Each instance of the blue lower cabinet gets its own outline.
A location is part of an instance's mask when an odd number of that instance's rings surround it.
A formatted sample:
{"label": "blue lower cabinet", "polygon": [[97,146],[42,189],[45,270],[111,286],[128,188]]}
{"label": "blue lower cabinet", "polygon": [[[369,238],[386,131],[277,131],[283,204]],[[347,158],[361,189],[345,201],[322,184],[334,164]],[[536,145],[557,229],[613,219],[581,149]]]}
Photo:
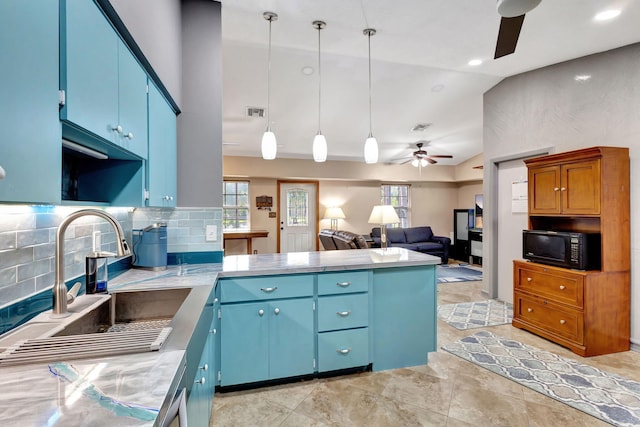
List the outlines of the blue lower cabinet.
{"label": "blue lower cabinet", "polygon": [[369,328],[360,328],[358,329],[353,329],[330,332],[318,333],[318,371],[323,372],[369,365]]}
{"label": "blue lower cabinet", "polygon": [[222,304],[220,322],[220,343],[220,386],[250,383],[272,379],[283,378],[314,373],[314,325],[313,298],[307,298],[235,304]]}
{"label": "blue lower cabinet", "polygon": [[195,376],[192,380],[194,383],[187,402],[187,415],[190,425],[209,425],[209,421],[211,412],[211,403],[213,396],[213,390],[211,386],[213,383],[213,378],[212,374],[213,370],[210,366],[211,350],[209,339],[205,347]]}

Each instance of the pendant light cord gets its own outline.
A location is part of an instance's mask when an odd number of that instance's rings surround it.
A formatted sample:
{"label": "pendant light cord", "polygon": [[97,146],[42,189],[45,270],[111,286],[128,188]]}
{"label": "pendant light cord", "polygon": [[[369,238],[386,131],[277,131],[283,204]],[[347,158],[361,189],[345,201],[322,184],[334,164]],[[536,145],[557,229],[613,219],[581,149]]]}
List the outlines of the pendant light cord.
{"label": "pendant light cord", "polygon": [[267,112],[267,131],[270,131],[270,85],[271,63],[271,30],[272,22],[273,18],[269,18],[269,33],[268,56],[268,89]]}
{"label": "pendant light cord", "polygon": [[369,110],[370,126],[370,130],[369,137],[373,137],[372,130],[372,84],[371,79],[372,81],[371,72],[371,35],[375,34],[375,30],[367,29],[368,41],[368,64],[369,86]]}
{"label": "pendant light cord", "polygon": [[318,23],[317,25],[318,33],[318,83],[319,81],[318,88],[318,134],[322,133],[321,132],[321,88],[322,84],[321,61],[321,53],[320,48],[321,50],[320,37],[321,39],[320,33],[322,28],[322,24]]}

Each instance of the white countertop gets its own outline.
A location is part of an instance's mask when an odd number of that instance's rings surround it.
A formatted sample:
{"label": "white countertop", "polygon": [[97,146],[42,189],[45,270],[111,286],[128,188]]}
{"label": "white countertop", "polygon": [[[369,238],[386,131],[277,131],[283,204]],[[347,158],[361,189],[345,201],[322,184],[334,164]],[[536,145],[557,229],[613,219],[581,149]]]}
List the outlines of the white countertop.
{"label": "white countertop", "polygon": [[[0,368],[1,387],[0,398],[0,419],[3,425],[35,426],[54,425],[69,427],[78,426],[153,425],[160,409],[165,401],[173,379],[184,364],[185,351],[170,348],[165,347],[158,352],[150,352],[96,359],[85,359],[45,364],[35,364]],[[165,288],[170,287],[194,287],[213,284],[218,276],[266,275],[425,265],[435,265],[441,261],[438,257],[397,248],[373,249],[274,254],[226,256],[222,264],[183,265],[171,267],[164,271],[130,270],[109,282],[109,291]]]}

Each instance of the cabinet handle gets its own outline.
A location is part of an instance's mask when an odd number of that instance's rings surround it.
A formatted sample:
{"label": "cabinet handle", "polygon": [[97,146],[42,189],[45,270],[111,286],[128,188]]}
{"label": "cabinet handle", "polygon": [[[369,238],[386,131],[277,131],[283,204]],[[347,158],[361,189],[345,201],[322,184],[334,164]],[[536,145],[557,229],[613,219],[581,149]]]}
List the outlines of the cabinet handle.
{"label": "cabinet handle", "polygon": [[562,188],[559,190],[564,191],[567,189],[565,187],[560,187]]}
{"label": "cabinet handle", "polygon": [[200,378],[202,379],[196,380],[193,382],[196,384],[205,384],[206,382],[206,378],[204,377]]}
{"label": "cabinet handle", "polygon": [[280,309],[279,308],[275,308],[274,310],[274,314],[277,315],[280,313]]}
{"label": "cabinet handle", "polygon": [[264,310],[262,309],[261,308],[258,312],[259,316],[263,316],[264,314]]}
{"label": "cabinet handle", "polygon": [[337,315],[342,317],[346,317],[346,316],[350,315],[351,312],[349,311],[343,311],[341,312],[336,312]]}
{"label": "cabinet handle", "polygon": [[529,313],[533,312],[533,309],[532,308],[528,308],[527,310]]}
{"label": "cabinet handle", "polygon": [[558,191],[561,189],[558,187],[554,187],[554,191]]}
{"label": "cabinet handle", "polygon": [[344,349],[340,349],[336,350],[337,353],[345,355],[349,353],[351,350],[351,348],[348,348]]}
{"label": "cabinet handle", "polygon": [[126,138],[130,140],[134,139],[132,138],[134,137],[132,132],[130,132],[126,134],[125,133],[124,138]]}
{"label": "cabinet handle", "polygon": [[162,198],[162,199],[166,201],[170,201],[174,199],[172,198],[174,197],[167,195]]}
{"label": "cabinet handle", "polygon": [[208,364],[205,363],[204,365],[199,368],[200,369],[204,371],[207,371],[208,369]]}
{"label": "cabinet handle", "polygon": [[123,132],[122,126],[118,125],[117,126],[110,128],[113,129],[111,130],[120,134],[124,133]]}
{"label": "cabinet handle", "polygon": [[564,285],[560,285],[559,288],[561,290],[565,290],[566,287]]}
{"label": "cabinet handle", "polygon": [[342,287],[347,287],[351,285],[351,282],[337,282],[336,285]]}
{"label": "cabinet handle", "polygon": [[566,322],[563,318],[561,321],[560,319],[560,324],[563,324],[563,326]]}
{"label": "cabinet handle", "polygon": [[532,281],[532,278],[531,277],[527,277],[527,281],[530,282]]}
{"label": "cabinet handle", "polygon": [[277,285],[276,287],[260,288],[260,290],[266,293],[270,293],[275,291],[276,289],[277,291]]}

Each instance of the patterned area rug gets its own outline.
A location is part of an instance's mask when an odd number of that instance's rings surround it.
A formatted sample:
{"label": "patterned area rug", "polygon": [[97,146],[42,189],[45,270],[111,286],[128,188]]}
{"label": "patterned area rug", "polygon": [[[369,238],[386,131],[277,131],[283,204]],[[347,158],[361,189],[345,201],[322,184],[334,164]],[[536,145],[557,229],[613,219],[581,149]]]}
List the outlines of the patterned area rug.
{"label": "patterned area rug", "polygon": [[513,315],[513,309],[512,304],[508,304],[501,301],[493,300],[471,302],[443,305],[438,305],[438,317],[457,329],[462,330],[511,323]]}
{"label": "patterned area rug", "polygon": [[482,280],[482,270],[473,268],[467,264],[449,264],[445,265],[437,265],[437,277],[438,283],[473,281]]}
{"label": "patterned area rug", "polygon": [[486,331],[481,331],[450,344],[444,345],[442,349],[527,387],[616,426],[640,426],[640,383],[632,381],[524,344],[514,340],[498,336]]}

